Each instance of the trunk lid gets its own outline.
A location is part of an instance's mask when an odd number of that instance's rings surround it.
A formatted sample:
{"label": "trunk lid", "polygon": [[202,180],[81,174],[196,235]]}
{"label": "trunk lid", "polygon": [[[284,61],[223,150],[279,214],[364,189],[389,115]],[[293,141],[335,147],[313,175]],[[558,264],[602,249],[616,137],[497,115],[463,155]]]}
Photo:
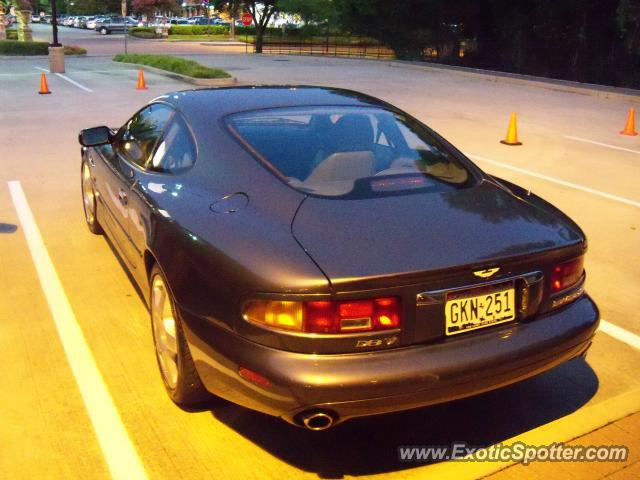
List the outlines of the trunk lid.
{"label": "trunk lid", "polygon": [[294,237],[329,278],[335,292],[367,288],[368,283],[377,284],[376,279],[393,276],[401,283],[411,283],[412,279],[423,278],[432,272],[458,268],[462,266],[481,267],[509,258],[520,257],[579,243],[584,239],[564,217],[539,207],[488,181],[483,181],[475,187],[446,193],[414,194],[358,200],[309,197],[304,200],[295,217],[292,227]]}

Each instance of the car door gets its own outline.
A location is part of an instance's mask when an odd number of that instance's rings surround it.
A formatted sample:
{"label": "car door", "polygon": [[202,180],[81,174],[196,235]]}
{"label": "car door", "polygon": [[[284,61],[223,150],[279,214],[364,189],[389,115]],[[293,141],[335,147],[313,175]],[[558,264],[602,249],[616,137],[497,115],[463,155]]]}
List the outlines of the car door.
{"label": "car door", "polygon": [[[183,175],[196,161],[196,145],[192,134],[184,118],[178,113],[174,113],[167,123],[161,136],[157,142],[154,150],[143,169],[136,170],[133,177],[129,177],[129,206],[131,213],[129,217],[129,235],[137,254],[141,257],[149,242],[149,238],[153,233],[154,226],[152,216],[155,210],[165,217],[170,217],[170,213],[163,208],[171,209],[168,205],[174,202],[185,201],[182,197],[184,193]],[[157,208],[160,202],[162,208]]]}
{"label": "car door", "polygon": [[142,109],[135,115],[120,129],[111,147],[111,153],[106,163],[108,167],[108,174],[104,176],[103,185],[98,185],[113,220],[115,230],[119,239],[119,248],[128,265],[134,269],[138,268],[140,255],[130,237],[130,218],[137,215],[136,209],[138,205],[132,206],[129,202],[129,191],[136,180],[136,172],[143,171],[148,160],[162,134],[163,130],[173,111],[169,106],[161,104],[152,104]]}

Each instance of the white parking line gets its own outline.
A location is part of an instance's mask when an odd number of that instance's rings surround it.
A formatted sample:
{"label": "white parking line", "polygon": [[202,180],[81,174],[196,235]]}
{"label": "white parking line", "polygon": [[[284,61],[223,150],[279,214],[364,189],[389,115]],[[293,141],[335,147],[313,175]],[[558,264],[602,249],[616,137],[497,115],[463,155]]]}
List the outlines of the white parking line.
{"label": "white parking line", "polygon": [[616,339],[636,349],[640,350],[640,336],[637,335],[622,328],[607,321],[601,319],[599,330]]}
{"label": "white parking line", "polygon": [[640,202],[615,195],[559,179],[511,165],[493,160],[480,156],[472,154],[466,154],[469,158],[504,168],[526,175],[541,179],[570,188],[588,193],[629,205],[640,208]]}
{"label": "white parking line", "polygon": [[564,138],[576,141],[581,142],[592,144],[616,150],[637,154],[640,154],[640,151],[603,143],[579,137],[565,135]]}
{"label": "white parking line", "polygon": [[[63,79],[81,89],[88,92],[93,92],[93,90],[89,89],[90,88],[84,86],[72,79],[63,74],[59,73],[55,73],[55,75]],[[47,73],[51,72],[47,69],[39,67],[33,67],[36,69]]]}
{"label": "white parking line", "polygon": [[147,475],[119,415],[102,377],[92,353],[87,344],[45,245],[19,181],[8,181],[11,196],[21,225],[44,293],[66,355],[79,389],[112,477],[118,479],[146,479]]}

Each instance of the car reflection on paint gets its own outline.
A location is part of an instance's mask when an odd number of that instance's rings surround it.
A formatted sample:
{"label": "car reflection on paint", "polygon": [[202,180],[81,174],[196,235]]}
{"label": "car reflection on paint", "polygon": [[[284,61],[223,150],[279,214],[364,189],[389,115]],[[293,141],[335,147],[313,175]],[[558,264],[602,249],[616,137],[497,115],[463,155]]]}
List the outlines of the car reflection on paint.
{"label": "car reflection on paint", "polygon": [[181,407],[206,401],[212,394],[313,430],[322,430],[350,418],[403,410],[473,395],[534,376],[587,352],[598,323],[598,308],[584,292],[586,239],[579,227],[552,205],[524,189],[483,172],[445,140],[413,117],[380,100],[350,90],[302,87],[244,87],[176,92],[154,99],[117,130],[99,127],[80,132],[82,191],[86,220],[91,232],[107,234],[148,302],[157,360],[167,393]]}

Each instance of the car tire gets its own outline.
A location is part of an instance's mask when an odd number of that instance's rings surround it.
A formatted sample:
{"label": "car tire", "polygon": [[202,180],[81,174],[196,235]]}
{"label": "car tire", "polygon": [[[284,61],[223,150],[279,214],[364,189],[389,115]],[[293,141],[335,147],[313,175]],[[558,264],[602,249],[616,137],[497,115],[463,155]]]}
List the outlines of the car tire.
{"label": "car tire", "polygon": [[99,29],[99,33],[103,35],[107,35],[109,33],[108,29],[107,29],[103,27]]}
{"label": "car tire", "polygon": [[149,284],[150,288],[149,297],[151,324],[156,359],[165,388],[172,401],[181,407],[190,407],[207,402],[214,397],[205,389],[195,367],[182,327],[181,321],[169,286],[163,273],[156,263],[151,271]]}
{"label": "car tire", "polygon": [[83,209],[87,226],[91,233],[98,235],[103,234],[103,230],[98,220],[97,213],[97,202],[90,169],[86,160],[83,160],[81,166],[81,187],[83,203]]}

